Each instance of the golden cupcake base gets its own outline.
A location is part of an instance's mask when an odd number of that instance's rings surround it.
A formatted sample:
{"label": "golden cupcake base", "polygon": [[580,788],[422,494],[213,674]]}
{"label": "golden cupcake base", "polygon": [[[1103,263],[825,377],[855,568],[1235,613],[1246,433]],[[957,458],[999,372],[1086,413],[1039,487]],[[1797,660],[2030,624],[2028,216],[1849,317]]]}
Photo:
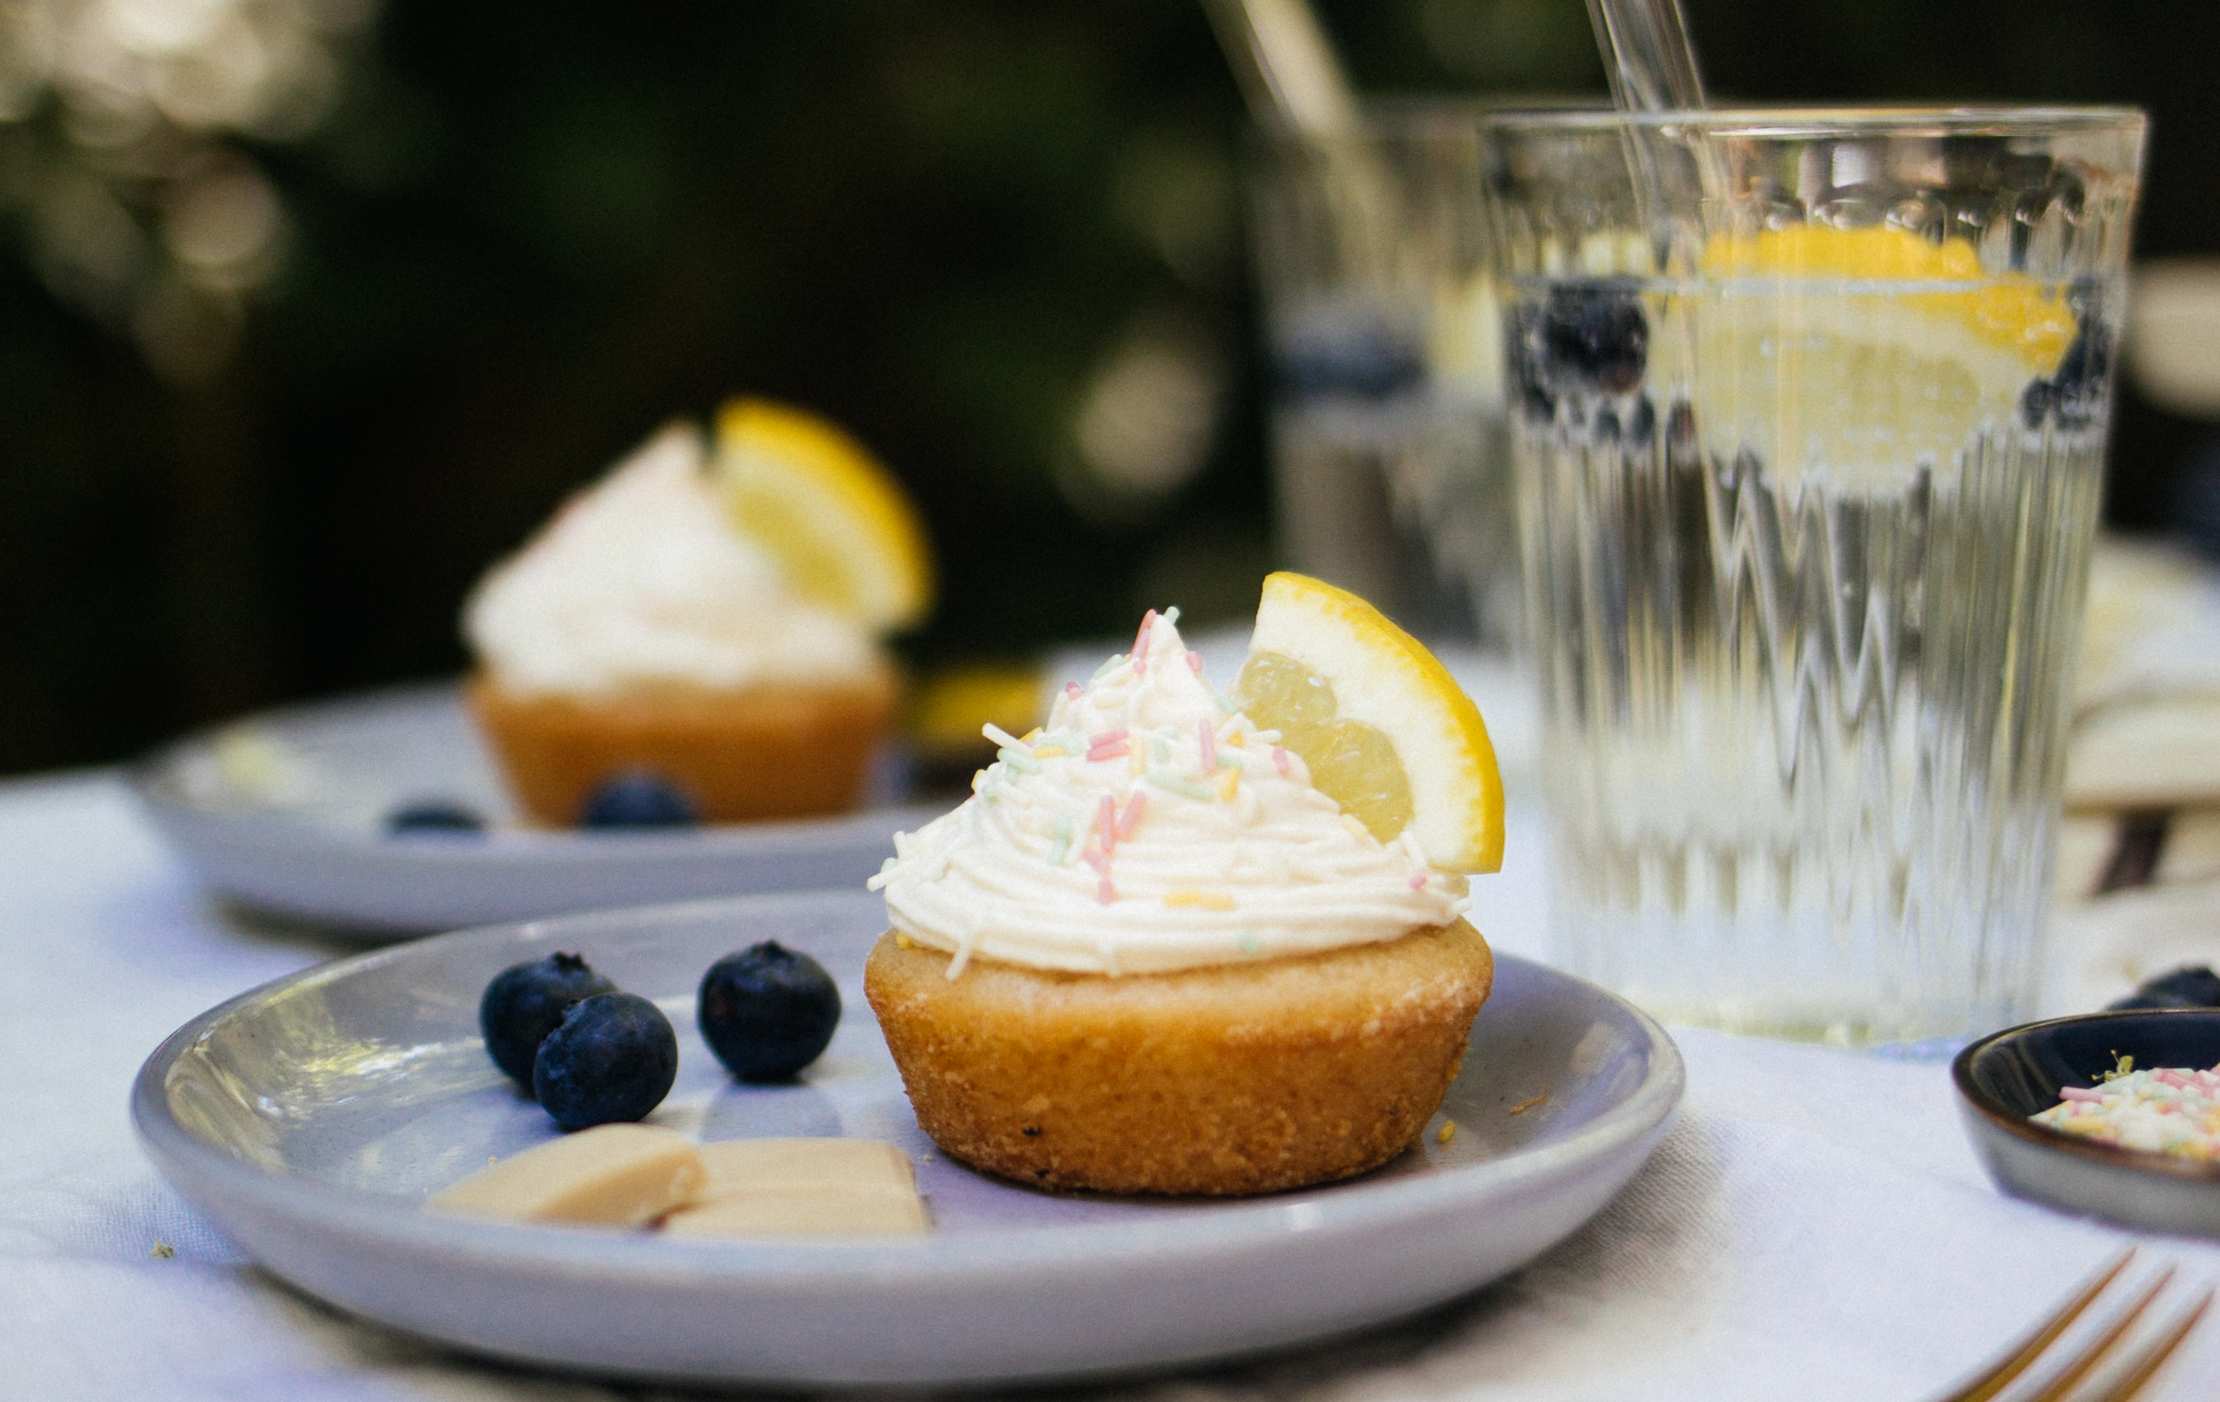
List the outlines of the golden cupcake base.
{"label": "golden cupcake base", "polygon": [[705,822],[721,823],[796,818],[841,812],[857,805],[896,704],[897,687],[891,672],[859,684],[767,685],[732,690],[674,689],[608,699],[512,694],[483,674],[468,682],[465,699],[521,810],[532,822],[553,826],[575,825],[592,791],[624,770],[650,770],[688,795]]}
{"label": "golden cupcake base", "polygon": [[1045,972],[975,959],[954,981],[947,977],[950,955],[888,934],[866,962],[866,989],[921,1126],[944,1151],[978,1169],[1033,1186],[1125,1193],[1224,1195],[1263,1193],[1349,1177],[1389,1161],[1418,1138],[1457,1074],[1471,1023],[1492,986],[1492,956],[1478,931],[1462,920],[1386,942],[1267,962],[1123,977]]}

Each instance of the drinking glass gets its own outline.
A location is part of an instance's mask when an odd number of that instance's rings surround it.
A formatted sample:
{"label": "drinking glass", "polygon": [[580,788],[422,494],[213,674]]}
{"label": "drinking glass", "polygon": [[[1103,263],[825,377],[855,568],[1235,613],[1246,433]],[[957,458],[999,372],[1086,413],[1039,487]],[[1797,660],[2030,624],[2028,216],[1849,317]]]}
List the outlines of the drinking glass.
{"label": "drinking glass", "polygon": [[1961,1034],[2011,1021],[2027,1007],[2045,965],[2044,924],[2069,684],[2095,523],[2144,120],[2126,109],[2009,109],[1506,114],[1483,129],[1492,253],[1503,300],[1514,472],[1531,649],[1540,681],[1554,945],[1559,959],[1674,1020],[1851,1045]]}
{"label": "drinking glass", "polygon": [[1373,105],[1348,132],[1324,137],[1264,131],[1251,142],[1248,184],[1271,389],[1270,429],[1277,535],[1288,564],[1364,593],[1433,641],[1504,648],[1520,618],[1508,467],[1501,334],[1486,253],[1477,104],[1414,101]]}

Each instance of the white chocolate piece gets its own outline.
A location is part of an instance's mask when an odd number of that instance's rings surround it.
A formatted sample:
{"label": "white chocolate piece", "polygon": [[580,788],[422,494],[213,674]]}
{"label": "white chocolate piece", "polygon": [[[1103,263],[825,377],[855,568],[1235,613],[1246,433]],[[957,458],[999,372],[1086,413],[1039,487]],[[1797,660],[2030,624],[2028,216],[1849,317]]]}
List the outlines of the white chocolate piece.
{"label": "white chocolate piece", "polygon": [[609,1124],[566,1135],[499,1161],[430,1197],[426,1206],[438,1211],[512,1221],[638,1227],[690,1201],[703,1185],[707,1175],[697,1145],[674,1131],[635,1124]]}
{"label": "white chocolate piece", "polygon": [[717,1199],[673,1213],[661,1224],[665,1233],[674,1237],[739,1239],[805,1236],[827,1238],[924,1235],[929,1228],[922,1200],[914,1193],[897,1197],[874,1188],[850,1192],[822,1187],[757,1191]]}
{"label": "white chocolate piece", "polygon": [[700,1151],[707,1180],[690,1207],[742,1194],[817,1192],[829,1194],[885,1196],[915,1201],[915,1173],[905,1153],[884,1141],[823,1138],[733,1140],[703,1145]]}

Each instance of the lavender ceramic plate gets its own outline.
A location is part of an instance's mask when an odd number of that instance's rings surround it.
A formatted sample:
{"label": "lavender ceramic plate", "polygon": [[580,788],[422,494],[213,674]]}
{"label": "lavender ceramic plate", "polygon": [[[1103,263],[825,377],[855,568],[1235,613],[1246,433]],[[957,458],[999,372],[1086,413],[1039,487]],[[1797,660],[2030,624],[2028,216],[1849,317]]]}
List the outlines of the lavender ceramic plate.
{"label": "lavender ceramic plate", "polygon": [[[1525,1263],[1587,1221],[1637,1172],[1662,1134],[1682,1092],[1682,1060],[1655,1022],[1594,986],[1506,957],[1445,1112],[1459,1127],[1356,1182],[1235,1203],[1053,1196],[988,1180],[938,1156],[917,1129],[859,987],[863,957],[883,926],[879,901],[859,893],[811,893],[613,912],[470,931],[389,948],[283,979],[211,1010],[173,1034],[141,1068],[131,1108],[145,1148],[177,1188],[268,1269],[342,1309],[467,1349],[536,1367],[723,1384],[848,1385],[985,1383],[1116,1372],[1261,1350],[1374,1324],[1467,1292]],[[485,981],[502,966],[556,948],[579,949],[626,988],[657,998],[681,1031],[680,1080],[654,1120],[706,1138],[836,1134],[892,1140],[912,1155],[937,1228],[923,1241],[845,1244],[688,1244],[628,1233],[457,1222],[418,1209],[426,1193],[553,1132],[539,1109],[509,1090],[478,1045],[474,1006]],[[692,989],[717,956],[766,937],[813,951],[840,980],[847,1013],[828,1054],[794,1087],[742,1087],[725,1078],[693,1030]]]}
{"label": "lavender ceramic plate", "polygon": [[[917,826],[947,806],[903,807],[893,801],[903,786],[891,766],[882,766],[870,803],[854,814],[828,819],[655,832],[555,831],[520,827],[451,683],[406,688],[271,712],[176,742],[136,766],[131,784],[153,824],[213,892],[257,909],[373,938],[676,899],[860,885],[890,851],[893,831]],[[459,801],[494,822],[486,834],[391,836],[382,829],[385,815],[400,804],[429,797]]]}

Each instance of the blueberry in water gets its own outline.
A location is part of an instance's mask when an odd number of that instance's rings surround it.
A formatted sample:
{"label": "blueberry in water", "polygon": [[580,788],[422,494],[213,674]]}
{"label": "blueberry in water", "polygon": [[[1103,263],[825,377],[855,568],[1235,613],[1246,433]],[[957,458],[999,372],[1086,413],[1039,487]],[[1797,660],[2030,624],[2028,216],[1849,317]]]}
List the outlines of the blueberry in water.
{"label": "blueberry in water", "polygon": [[1632,292],[1616,287],[1585,285],[1552,288],[1542,315],[1541,336],[1544,361],[1552,381],[1575,383],[1610,394],[1624,394],[1639,388],[1646,367],[1648,327],[1646,319]]}
{"label": "blueberry in water", "polygon": [[579,955],[559,952],[542,959],[514,965],[491,979],[482,996],[479,1011],[480,1028],[487,1050],[502,1071],[527,1088],[532,1085],[534,1057],[542,1040],[559,1025],[568,1009],[585,998],[614,991],[616,985],[593,970]]}
{"label": "blueberry in water", "polygon": [[699,992],[697,1016],[706,1043],[735,1076],[748,1082],[789,1079],[816,1059],[829,1043],[841,1013],[841,1000],[832,979],[817,961],[805,954],[788,950],[774,941],[761,943],[717,961],[705,974]]}
{"label": "blueberry in water", "polygon": [[2068,347],[2050,381],[2051,393],[2061,426],[2083,428],[2096,416],[2104,397],[2113,358],[2112,335],[2102,320],[2084,315],[2074,340]]}
{"label": "blueberry in water", "polygon": [[679,827],[695,825],[700,818],[693,802],[671,782],[649,771],[637,770],[620,773],[605,781],[589,795],[581,816],[581,825],[588,828]]}
{"label": "blueberry in water", "polygon": [[2137,993],[2181,999],[2186,1005],[2201,1007],[2220,1007],[2220,976],[2210,966],[2184,966],[2145,981],[2137,989]]}
{"label": "blueberry in water", "polygon": [[1629,441],[1638,446],[1648,443],[1654,435],[1657,417],[1655,407],[1650,397],[1645,393],[1638,400],[1630,416],[1627,429]]}
{"label": "blueberry in water", "polygon": [[539,1101],[562,1130],[573,1131],[597,1125],[642,1120],[662,1102],[675,1082],[679,1048],[671,1023],[650,1000],[620,991],[596,994],[570,1006],[558,1026],[541,1042],[532,1067],[532,1086]]}
{"label": "blueberry in water", "polygon": [[486,823],[474,810],[452,800],[434,798],[411,801],[396,807],[385,816],[384,825],[389,835],[448,833],[453,834],[469,834],[483,832]]}
{"label": "blueberry in water", "polygon": [[1537,422],[1546,422],[1554,418],[1556,400],[1547,387],[1547,373],[1542,363],[1541,312],[1534,306],[1520,306],[1513,309],[1505,327],[1505,362],[1509,369],[1515,399],[1526,417]]}

